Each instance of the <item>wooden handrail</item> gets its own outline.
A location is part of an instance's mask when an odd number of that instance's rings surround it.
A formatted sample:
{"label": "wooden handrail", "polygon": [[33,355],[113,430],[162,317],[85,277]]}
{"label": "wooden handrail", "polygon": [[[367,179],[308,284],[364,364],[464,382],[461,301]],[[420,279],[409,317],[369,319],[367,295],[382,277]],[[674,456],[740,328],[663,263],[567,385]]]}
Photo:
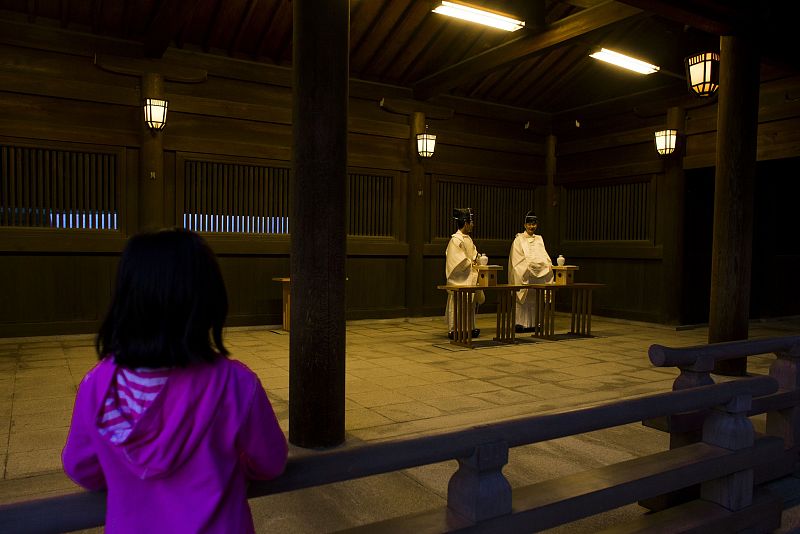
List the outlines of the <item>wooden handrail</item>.
{"label": "wooden handrail", "polygon": [[[293,454],[283,475],[274,481],[252,483],[248,495],[254,497],[290,491],[455,459],[461,463],[478,449],[499,442],[506,448],[545,441],[685,411],[699,410],[735,402],[739,399],[767,395],[777,391],[777,383],[773,378],[761,376],[680,391],[657,394],[566,412],[528,417],[430,436],[371,444],[339,450]],[[55,532],[95,527],[103,523],[105,493],[83,493],[0,506],[0,532]]]}
{"label": "wooden handrail", "polygon": [[[747,412],[749,416],[766,413],[766,434],[782,438],[784,445],[784,457],[797,459],[800,449],[800,426],[796,423],[800,418],[800,335],[764,339],[745,340],[688,347],[668,347],[654,344],[647,351],[652,364],[659,367],[678,367],[680,371],[673,384],[673,390],[685,391],[714,384],[714,380],[711,375],[718,361],[771,353],[775,354],[777,359],[770,365],[769,376],[775,379],[780,387],[778,392],[754,399]],[[668,416],[643,419],[643,425],[670,433],[670,450],[701,441],[701,430],[708,415],[708,411],[692,411]],[[776,456],[776,466],[767,467],[756,473],[756,479],[763,482],[787,475],[792,471],[794,462]],[[652,510],[657,510],[694,498],[698,489],[687,492],[663,496],[640,504]]]}
{"label": "wooden handrail", "polygon": [[651,362],[654,366],[663,367],[682,367],[693,366],[702,360],[718,361],[767,353],[787,352],[800,357],[800,336],[788,336],[786,337],[735,341],[688,347],[673,348],[655,344],[649,348],[648,353]]}

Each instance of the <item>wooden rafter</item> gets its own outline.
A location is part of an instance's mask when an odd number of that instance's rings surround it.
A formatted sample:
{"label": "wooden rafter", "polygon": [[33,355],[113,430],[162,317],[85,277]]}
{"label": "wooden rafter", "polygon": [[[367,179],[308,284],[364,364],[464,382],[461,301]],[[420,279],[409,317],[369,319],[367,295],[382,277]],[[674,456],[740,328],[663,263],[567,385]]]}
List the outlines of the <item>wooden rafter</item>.
{"label": "wooden rafter", "polygon": [[28,23],[34,23],[38,14],[38,0],[27,0]]}
{"label": "wooden rafter", "polygon": [[70,5],[70,0],[61,0],[60,5],[60,26],[66,29],[69,23]]}
{"label": "wooden rafter", "polygon": [[94,0],[92,4],[91,13],[91,25],[92,33],[100,33],[102,22],[102,18],[103,2],[100,0]]}
{"label": "wooden rafter", "polygon": [[248,0],[247,6],[243,13],[238,25],[231,46],[229,47],[228,54],[233,57],[239,49],[242,39],[244,35],[244,31],[247,27],[251,20],[258,3],[258,0]]}
{"label": "wooden rafter", "polygon": [[568,42],[594,30],[607,26],[640,14],[642,10],[628,5],[611,1],[567,17],[548,26],[540,33],[521,37],[503,44],[431,75],[417,82],[413,87],[415,98],[425,100],[454,87],[465,81],[478,77],[510,63],[519,61],[531,55],[545,51]]}
{"label": "wooden rafter", "polygon": [[262,24],[262,29],[258,38],[255,49],[254,48],[253,58],[258,59],[262,57],[264,53],[265,47],[273,25],[276,19],[278,11],[281,5],[280,2],[273,2],[266,17],[265,18]]}
{"label": "wooden rafter", "polygon": [[714,7],[709,4],[704,8],[700,6],[691,6],[684,2],[680,2],[660,0],[618,0],[621,2],[673,21],[678,22],[715,35],[724,35],[733,33],[738,22],[743,22],[746,18],[743,14],[732,12],[730,8],[724,6]]}
{"label": "wooden rafter", "polygon": [[145,57],[158,58],[162,57],[172,39],[177,35],[186,19],[190,16],[199,0],[164,0],[160,5],[149,27],[143,40]]}

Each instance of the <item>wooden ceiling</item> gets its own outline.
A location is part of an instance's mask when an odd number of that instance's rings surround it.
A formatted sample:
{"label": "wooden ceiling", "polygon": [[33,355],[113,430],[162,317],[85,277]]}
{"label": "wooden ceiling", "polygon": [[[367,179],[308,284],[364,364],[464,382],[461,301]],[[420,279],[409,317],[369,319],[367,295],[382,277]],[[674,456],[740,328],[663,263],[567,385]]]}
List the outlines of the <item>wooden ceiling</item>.
{"label": "wooden ceiling", "polygon": [[[636,94],[684,94],[682,59],[690,53],[709,48],[718,49],[718,35],[729,31],[746,18],[729,2],[707,0],[679,1],[657,0],[490,0],[474,2],[526,19],[527,28],[511,33],[481,27],[432,13],[433,0],[351,0],[350,71],[352,78],[409,87],[420,100],[447,94],[550,113],[559,113]],[[160,57],[170,46],[285,66],[292,65],[292,3],[288,0],[0,0],[0,17],[14,16],[32,23],[141,42],[143,56]],[[588,58],[588,52],[601,46],[613,48],[660,65],[662,72],[648,76],[631,74]],[[760,2],[761,7],[781,2]],[[775,19],[772,7],[765,11]]]}

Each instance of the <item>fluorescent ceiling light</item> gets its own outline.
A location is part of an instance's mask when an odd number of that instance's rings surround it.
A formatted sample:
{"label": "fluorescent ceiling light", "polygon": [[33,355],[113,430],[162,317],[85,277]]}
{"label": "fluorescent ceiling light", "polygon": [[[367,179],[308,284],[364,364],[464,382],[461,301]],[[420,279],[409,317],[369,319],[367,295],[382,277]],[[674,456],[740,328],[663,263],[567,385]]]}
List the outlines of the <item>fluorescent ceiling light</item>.
{"label": "fluorescent ceiling light", "polygon": [[616,65],[623,68],[643,74],[651,74],[660,70],[660,67],[642,61],[608,49],[602,48],[601,50],[590,55],[590,57]]}
{"label": "fluorescent ceiling light", "polygon": [[442,1],[441,5],[432,10],[433,12],[473,22],[508,31],[515,31],[520,29],[525,26],[524,21],[517,20],[497,13],[462,4],[449,1]]}

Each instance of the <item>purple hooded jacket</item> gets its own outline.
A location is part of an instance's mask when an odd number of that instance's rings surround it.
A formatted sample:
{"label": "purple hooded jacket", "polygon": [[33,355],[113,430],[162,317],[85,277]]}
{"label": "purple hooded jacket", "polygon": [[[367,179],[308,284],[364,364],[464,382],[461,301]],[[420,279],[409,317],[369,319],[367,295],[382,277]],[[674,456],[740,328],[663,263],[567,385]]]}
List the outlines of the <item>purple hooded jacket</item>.
{"label": "purple hooded jacket", "polygon": [[168,532],[173,533],[253,533],[254,529],[246,494],[247,479],[273,479],[284,471],[287,455],[287,443],[258,377],[242,363],[222,357],[211,363],[173,369],[164,387],[135,425],[125,441],[116,446],[98,432],[97,421],[117,367],[109,356],[87,373],[78,389],[71,426],[62,457],[65,472],[77,483],[90,490],[108,489],[106,524],[106,533]]}

